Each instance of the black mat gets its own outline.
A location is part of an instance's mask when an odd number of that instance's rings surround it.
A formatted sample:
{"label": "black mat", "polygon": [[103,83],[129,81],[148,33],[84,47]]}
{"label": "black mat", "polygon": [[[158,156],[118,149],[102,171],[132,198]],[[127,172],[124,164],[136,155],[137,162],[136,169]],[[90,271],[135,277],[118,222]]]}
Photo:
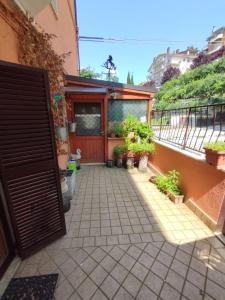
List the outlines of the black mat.
{"label": "black mat", "polygon": [[1,299],[2,300],[49,300],[53,299],[54,292],[58,278],[58,274],[48,274],[50,275],[33,276],[29,277],[17,278],[13,278],[10,282]]}

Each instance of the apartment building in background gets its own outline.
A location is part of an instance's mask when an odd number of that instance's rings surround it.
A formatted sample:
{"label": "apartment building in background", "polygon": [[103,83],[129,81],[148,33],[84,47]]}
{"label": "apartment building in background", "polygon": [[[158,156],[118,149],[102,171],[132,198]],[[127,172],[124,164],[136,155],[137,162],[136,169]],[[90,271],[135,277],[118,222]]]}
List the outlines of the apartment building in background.
{"label": "apartment building in background", "polygon": [[167,51],[164,53],[160,54],[154,58],[153,62],[149,68],[148,71],[149,75],[148,73],[149,80],[150,80],[154,81],[157,88],[160,87],[162,78],[164,73],[170,66],[178,68],[182,74],[186,72],[190,67],[194,58],[196,57],[196,51],[189,50],[189,49],[182,51],[181,52],[178,48],[176,51],[171,51],[171,49],[167,47]]}
{"label": "apartment building in background", "polygon": [[211,54],[212,54],[218,50],[222,47],[225,46],[225,27],[220,27],[220,28],[212,32],[212,33],[207,39],[207,46],[205,50],[206,53],[210,55]]}

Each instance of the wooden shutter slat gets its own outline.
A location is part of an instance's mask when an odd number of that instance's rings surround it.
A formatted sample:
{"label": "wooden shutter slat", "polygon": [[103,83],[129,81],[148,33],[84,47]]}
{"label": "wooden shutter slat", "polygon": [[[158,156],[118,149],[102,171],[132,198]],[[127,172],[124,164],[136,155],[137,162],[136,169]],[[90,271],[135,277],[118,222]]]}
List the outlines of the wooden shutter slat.
{"label": "wooden shutter slat", "polygon": [[65,223],[57,160],[53,123],[51,114],[47,75],[46,71],[3,62],[0,62],[0,129],[1,133],[0,146],[0,150],[1,174],[4,188],[14,231],[18,250],[21,257],[25,257],[36,251],[41,247],[46,245],[53,240],[65,234]]}
{"label": "wooden shutter slat", "polygon": [[2,99],[1,102],[2,104],[6,104],[8,103],[9,105],[13,104],[18,106],[18,100],[20,100],[20,105],[24,105],[41,106],[46,105],[45,97],[43,96],[39,96],[35,95],[31,96],[27,95],[12,95],[5,93],[4,95],[4,93],[0,95]]}

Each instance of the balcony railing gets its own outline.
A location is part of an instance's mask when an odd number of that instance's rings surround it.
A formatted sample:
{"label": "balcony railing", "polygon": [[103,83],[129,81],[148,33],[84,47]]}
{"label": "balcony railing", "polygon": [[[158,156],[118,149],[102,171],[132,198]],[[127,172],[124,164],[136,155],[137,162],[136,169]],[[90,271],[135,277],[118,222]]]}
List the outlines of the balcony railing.
{"label": "balcony railing", "polygon": [[206,143],[220,141],[225,141],[225,103],[220,104],[190,107],[166,110],[157,110],[153,111],[151,124],[155,134],[155,138],[177,146],[183,149],[190,150],[201,153],[205,151],[203,148]]}

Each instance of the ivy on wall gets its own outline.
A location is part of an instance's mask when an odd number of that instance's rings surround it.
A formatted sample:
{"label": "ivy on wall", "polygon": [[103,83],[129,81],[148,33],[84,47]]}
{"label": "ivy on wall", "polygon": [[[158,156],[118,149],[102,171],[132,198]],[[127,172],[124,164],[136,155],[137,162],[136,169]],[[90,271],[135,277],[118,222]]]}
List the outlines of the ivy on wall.
{"label": "ivy on wall", "polygon": [[[57,36],[43,32],[41,32],[36,29],[33,24],[33,19],[26,16],[21,12],[17,11],[16,17],[20,24],[24,26],[20,26],[18,32],[18,57],[21,64],[44,69],[48,71],[49,83],[50,86],[51,104],[54,122],[56,126],[65,126],[66,110],[66,106],[65,97],[63,89],[64,83],[64,76],[63,67],[66,57],[69,53],[58,55],[54,50],[52,46],[53,39]],[[60,95],[61,97],[60,101],[56,101],[53,97]]]}

